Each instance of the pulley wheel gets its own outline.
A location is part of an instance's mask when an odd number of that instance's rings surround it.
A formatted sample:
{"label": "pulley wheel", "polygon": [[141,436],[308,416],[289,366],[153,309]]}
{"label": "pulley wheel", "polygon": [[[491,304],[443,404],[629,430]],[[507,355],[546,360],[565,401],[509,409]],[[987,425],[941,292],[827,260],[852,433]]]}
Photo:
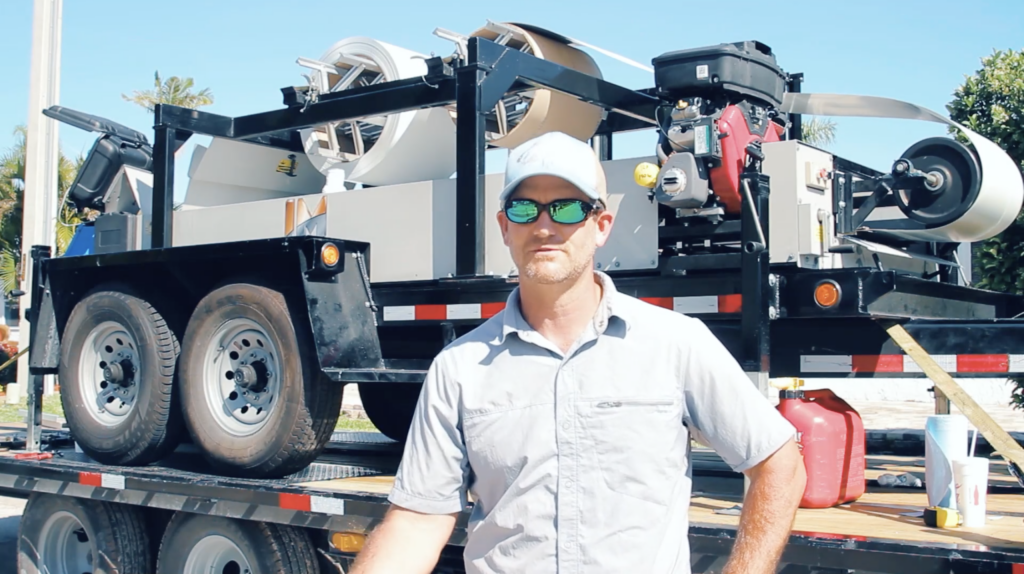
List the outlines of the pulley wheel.
{"label": "pulley wheel", "polygon": [[912,190],[899,190],[894,194],[897,205],[907,217],[931,227],[947,225],[962,217],[975,201],[980,190],[981,174],[979,164],[973,153],[965,146],[953,139],[944,137],[935,137],[922,140],[909,148],[901,157],[910,161],[916,170],[937,176],[938,181],[933,184],[926,184]]}

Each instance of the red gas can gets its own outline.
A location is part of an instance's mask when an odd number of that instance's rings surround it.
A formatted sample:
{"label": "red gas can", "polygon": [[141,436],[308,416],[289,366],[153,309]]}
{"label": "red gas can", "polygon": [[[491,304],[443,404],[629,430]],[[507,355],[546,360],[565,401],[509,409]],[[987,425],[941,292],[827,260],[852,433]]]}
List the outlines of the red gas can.
{"label": "red gas can", "polygon": [[853,408],[829,389],[807,391],[801,390],[782,390],[778,409],[784,417],[792,423],[798,432],[798,441],[801,447],[807,476],[806,488],[800,504],[801,508],[826,508],[857,500],[865,493],[865,434],[861,418]]}

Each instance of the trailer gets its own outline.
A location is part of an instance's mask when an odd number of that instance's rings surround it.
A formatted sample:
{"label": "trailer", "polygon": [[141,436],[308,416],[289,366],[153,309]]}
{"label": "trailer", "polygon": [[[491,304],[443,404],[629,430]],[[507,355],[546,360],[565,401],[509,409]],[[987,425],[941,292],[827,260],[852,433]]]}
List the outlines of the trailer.
{"label": "trailer", "polygon": [[[606,169],[616,228],[597,260],[625,294],[704,320],[766,394],[771,377],[925,377],[924,369],[891,340],[881,324],[899,323],[956,377],[1024,375],[1024,297],[964,285],[957,255],[964,244],[1005,229],[1024,201],[1020,172],[1001,172],[985,145],[935,137],[912,145],[886,172],[869,168],[799,141],[800,116],[820,110],[821,99],[800,100],[801,75],[782,72],[769,48],[758,42],[730,44],[655,57],[655,87],[636,91],[604,80],[577,55],[550,49],[566,39],[533,26],[492,24],[472,36],[447,33],[458,47],[452,56],[423,58],[401,78],[369,53],[300,62],[316,71],[308,86],[282,88],[284,108],[234,118],[162,104],[155,108],[154,140],[113,122],[59,107],[45,114],[100,135],[67,198],[81,210],[101,213],[79,229],[71,253],[53,258],[46,247],[33,247],[29,424],[23,447],[0,455],[0,489],[29,498],[18,545],[24,571],[101,569],[101,558],[123,571],[342,572],[387,508],[386,497],[425,372],[440,349],[499,313],[517,280],[493,221],[501,176],[485,175],[485,150],[513,142],[530,128],[577,130],[593,143]],[[883,488],[874,479],[887,468],[923,473],[921,459],[874,457],[866,496],[857,502],[822,511],[802,509],[783,559],[788,572],[1016,572],[1024,570],[1024,530],[1014,465],[993,465],[990,494],[991,525],[982,531],[932,529],[913,514],[925,505],[924,490]],[[716,572],[734,540],[743,480],[699,448],[690,536],[695,572]],[[447,143],[458,177],[420,180],[440,159],[399,170],[398,126],[431,126],[442,161]],[[70,432],[40,443],[42,376],[57,374]],[[334,433],[344,389],[355,383],[378,436],[345,436]],[[192,158],[187,206],[174,210],[175,152],[194,134],[214,138]],[[613,134],[653,130],[651,157],[612,159]],[[459,573],[469,511],[463,514],[436,571]],[[529,114],[546,106],[578,111],[580,120],[564,124],[561,112],[530,122]],[[407,181],[373,179],[401,173]]]}

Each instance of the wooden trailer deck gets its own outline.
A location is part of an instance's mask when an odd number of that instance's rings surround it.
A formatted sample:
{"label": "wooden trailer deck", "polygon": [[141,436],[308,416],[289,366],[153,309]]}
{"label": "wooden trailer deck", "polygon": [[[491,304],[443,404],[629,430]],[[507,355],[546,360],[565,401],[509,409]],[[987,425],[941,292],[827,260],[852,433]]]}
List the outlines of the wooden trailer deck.
{"label": "wooden trailer deck", "polygon": [[[859,539],[863,540],[878,539],[1014,549],[1024,553],[1024,490],[1009,472],[1001,458],[993,458],[990,468],[990,492],[987,498],[988,524],[982,528],[939,529],[925,526],[920,512],[928,505],[925,488],[897,487],[880,487],[874,481],[883,473],[901,474],[910,473],[924,481],[924,457],[868,456],[868,488],[864,496],[855,502],[828,509],[799,509],[793,528],[795,533],[813,537]],[[733,513],[720,513],[738,506],[742,502],[743,482],[741,476],[730,473],[728,467],[712,451],[700,450],[694,453],[695,476],[690,514],[691,524],[738,527],[739,517]],[[376,475],[300,483],[296,485],[314,490],[386,496],[393,484],[393,474]]]}

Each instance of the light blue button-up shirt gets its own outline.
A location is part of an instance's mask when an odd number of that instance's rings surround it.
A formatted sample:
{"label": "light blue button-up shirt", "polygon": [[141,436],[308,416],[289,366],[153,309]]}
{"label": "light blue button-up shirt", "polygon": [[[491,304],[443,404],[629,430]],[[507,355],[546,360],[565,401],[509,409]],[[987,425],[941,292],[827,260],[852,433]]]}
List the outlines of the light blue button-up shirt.
{"label": "light blue button-up shirt", "polygon": [[795,435],[795,430],[757,390],[732,356],[702,322],[619,293],[606,273],[597,272],[605,291],[593,321],[565,355],[525,322],[518,307],[518,288],[510,294],[506,309],[445,348],[435,359],[427,375],[389,501],[397,505],[424,513],[453,513],[465,508],[470,492],[474,500],[464,555],[468,574],[590,574],[601,573],[690,574],[690,560],[687,540],[689,499],[691,494],[690,437],[712,447],[735,471],[744,471],[767,458]]}

